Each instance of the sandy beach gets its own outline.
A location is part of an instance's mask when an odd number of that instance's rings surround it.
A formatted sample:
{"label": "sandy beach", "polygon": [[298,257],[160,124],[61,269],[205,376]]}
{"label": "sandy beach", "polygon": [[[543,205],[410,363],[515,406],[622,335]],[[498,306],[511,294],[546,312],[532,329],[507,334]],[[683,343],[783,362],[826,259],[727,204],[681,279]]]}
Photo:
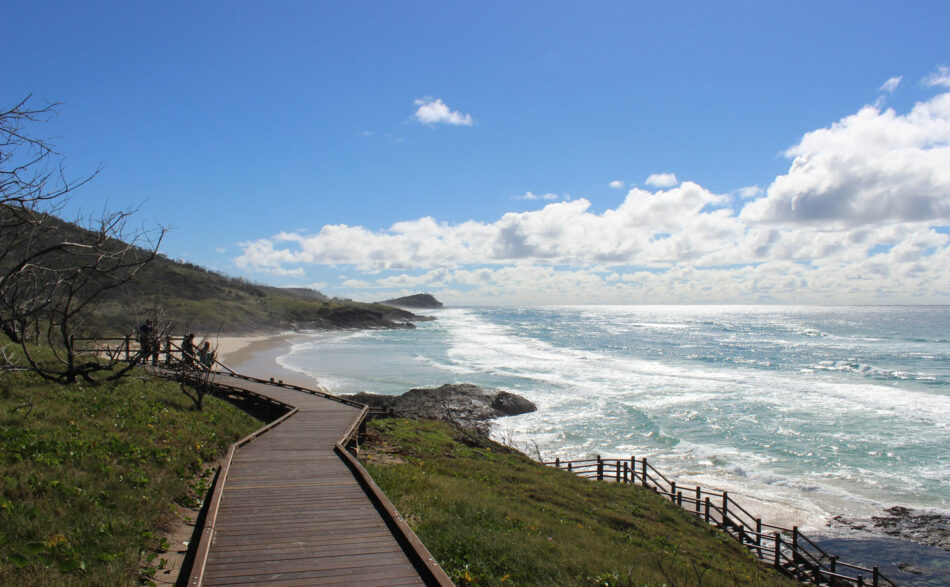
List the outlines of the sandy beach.
{"label": "sandy beach", "polygon": [[296,334],[279,334],[238,337],[221,337],[217,342],[219,361],[238,373],[263,379],[272,379],[309,388],[317,388],[317,380],[302,373],[284,368],[276,362],[279,357],[288,353],[292,345],[301,336]]}

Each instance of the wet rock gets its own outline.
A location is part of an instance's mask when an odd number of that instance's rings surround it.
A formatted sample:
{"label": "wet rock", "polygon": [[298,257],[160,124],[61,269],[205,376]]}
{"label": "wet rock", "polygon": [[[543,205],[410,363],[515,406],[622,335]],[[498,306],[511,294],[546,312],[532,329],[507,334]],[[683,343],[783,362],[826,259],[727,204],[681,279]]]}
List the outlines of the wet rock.
{"label": "wet rock", "polygon": [[505,416],[517,415],[536,411],[536,405],[532,402],[521,396],[505,391],[499,391],[492,401],[491,406]]}
{"label": "wet rock", "polygon": [[537,409],[535,405],[525,398],[503,390],[488,391],[476,385],[463,383],[443,385],[437,388],[414,388],[399,396],[380,395],[363,392],[345,397],[371,406],[390,410],[397,417],[441,420],[483,432],[488,431],[488,421],[500,417],[515,415],[531,412]]}
{"label": "wet rock", "polygon": [[917,575],[921,575],[925,572],[921,568],[911,563],[902,562],[897,564],[897,568],[906,573]]}
{"label": "wet rock", "polygon": [[910,509],[902,506],[894,506],[887,509],[879,516],[873,516],[869,519],[850,519],[835,515],[833,519],[836,524],[858,531],[875,532],[929,546],[933,546],[950,552],[950,517],[942,514]]}

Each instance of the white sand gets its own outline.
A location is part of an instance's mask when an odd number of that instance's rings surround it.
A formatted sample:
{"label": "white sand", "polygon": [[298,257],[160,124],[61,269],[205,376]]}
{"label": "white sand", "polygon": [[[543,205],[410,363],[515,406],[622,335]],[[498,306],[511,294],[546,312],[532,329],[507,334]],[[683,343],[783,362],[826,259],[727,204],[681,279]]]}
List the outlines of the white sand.
{"label": "white sand", "polygon": [[281,334],[277,335],[263,335],[240,337],[222,337],[217,340],[218,359],[221,363],[238,373],[262,379],[270,379],[313,389],[317,388],[319,384],[316,379],[305,374],[287,369],[276,363],[279,357],[289,353],[292,345],[301,336],[297,334]]}

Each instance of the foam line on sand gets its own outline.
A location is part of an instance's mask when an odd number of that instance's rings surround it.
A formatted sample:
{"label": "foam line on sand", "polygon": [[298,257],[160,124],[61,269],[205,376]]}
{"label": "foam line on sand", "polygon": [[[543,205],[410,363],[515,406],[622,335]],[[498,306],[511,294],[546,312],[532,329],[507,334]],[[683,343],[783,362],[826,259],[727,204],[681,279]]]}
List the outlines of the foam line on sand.
{"label": "foam line on sand", "polygon": [[318,387],[318,380],[305,374],[285,368],[276,362],[278,358],[289,353],[292,345],[301,337],[295,333],[266,336],[223,337],[218,340],[218,353],[219,361],[239,374],[265,379],[271,378],[311,389]]}

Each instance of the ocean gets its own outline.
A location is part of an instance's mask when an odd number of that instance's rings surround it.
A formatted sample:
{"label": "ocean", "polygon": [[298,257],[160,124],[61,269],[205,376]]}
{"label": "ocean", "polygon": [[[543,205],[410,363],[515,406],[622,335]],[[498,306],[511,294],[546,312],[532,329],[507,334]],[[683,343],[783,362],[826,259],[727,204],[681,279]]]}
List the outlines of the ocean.
{"label": "ocean", "polygon": [[536,457],[646,457],[669,477],[685,484],[724,489],[765,520],[831,536],[848,533],[833,522],[833,517],[868,518],[893,505],[950,514],[950,306],[799,307],[793,306],[547,306],[513,308],[475,307],[434,310],[435,321],[418,323],[416,330],[321,332],[304,336],[279,363],[314,377],[335,393],[369,392],[399,395],[411,388],[463,382],[515,392],[537,403],[538,412],[496,421],[494,435]]}

